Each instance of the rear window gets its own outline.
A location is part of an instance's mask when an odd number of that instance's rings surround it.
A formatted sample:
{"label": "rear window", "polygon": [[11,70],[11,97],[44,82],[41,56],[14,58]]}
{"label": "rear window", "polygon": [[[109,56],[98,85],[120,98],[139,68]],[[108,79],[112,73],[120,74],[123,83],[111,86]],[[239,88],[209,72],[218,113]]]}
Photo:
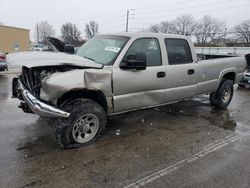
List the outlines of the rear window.
{"label": "rear window", "polygon": [[191,51],[189,45],[187,41],[183,39],[165,39],[165,43],[167,50],[169,64],[172,65],[184,64],[191,63],[193,62],[192,57]]}

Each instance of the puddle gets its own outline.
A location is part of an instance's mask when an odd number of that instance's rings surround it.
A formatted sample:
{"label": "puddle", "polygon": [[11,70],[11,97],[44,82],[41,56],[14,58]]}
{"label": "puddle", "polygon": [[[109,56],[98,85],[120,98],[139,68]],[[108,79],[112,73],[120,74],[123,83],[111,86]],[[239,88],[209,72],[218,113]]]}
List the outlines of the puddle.
{"label": "puddle", "polygon": [[202,96],[200,97],[196,97],[186,101],[177,103],[162,107],[161,107],[156,110],[162,113],[167,113],[172,115],[185,116],[193,117],[202,118],[208,121],[209,121],[212,126],[217,126],[226,130],[235,131],[236,127],[237,127],[237,123],[232,117],[228,109],[222,110],[211,108],[211,107],[209,103],[209,99],[205,96],[206,97]]}

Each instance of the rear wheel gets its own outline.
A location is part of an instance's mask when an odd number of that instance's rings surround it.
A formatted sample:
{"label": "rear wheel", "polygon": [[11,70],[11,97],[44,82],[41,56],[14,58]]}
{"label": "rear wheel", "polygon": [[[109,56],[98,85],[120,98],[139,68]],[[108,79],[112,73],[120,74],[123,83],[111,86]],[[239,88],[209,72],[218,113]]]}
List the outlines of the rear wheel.
{"label": "rear wheel", "polygon": [[99,104],[92,100],[86,99],[76,99],[69,102],[64,105],[64,109],[70,113],[70,117],[67,119],[62,119],[58,120],[58,124],[56,127],[56,137],[57,141],[61,147],[65,148],[81,147],[93,142],[100,138],[104,131],[106,127],[107,118],[106,113],[103,108]]}
{"label": "rear wheel", "polygon": [[218,89],[215,93],[211,93],[210,96],[210,101],[211,105],[217,107],[215,108],[223,109],[227,108],[227,107],[230,103],[232,99],[234,90],[233,85],[233,81],[229,80],[223,80]]}

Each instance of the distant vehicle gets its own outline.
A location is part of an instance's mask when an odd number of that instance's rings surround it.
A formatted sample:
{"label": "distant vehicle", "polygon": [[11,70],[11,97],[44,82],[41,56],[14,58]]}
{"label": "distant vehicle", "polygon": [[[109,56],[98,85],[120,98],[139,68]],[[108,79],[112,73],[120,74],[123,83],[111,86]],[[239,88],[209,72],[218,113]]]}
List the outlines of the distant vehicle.
{"label": "distant vehicle", "polygon": [[250,87],[250,70],[249,70],[245,72],[243,78],[239,84],[237,85],[240,87],[245,87],[243,88],[248,87]]}
{"label": "distant vehicle", "polygon": [[44,51],[44,45],[41,44],[37,44],[33,46],[31,50],[34,51]]}
{"label": "distant vehicle", "polygon": [[5,53],[0,51],[0,59],[5,60],[6,58],[6,54]]}
{"label": "distant vehicle", "polygon": [[8,66],[6,62],[1,58],[0,59],[0,71],[5,71],[6,70],[7,71],[8,70]]}
{"label": "distant vehicle", "polygon": [[[243,78],[239,84],[237,85],[240,87],[250,87],[250,67],[249,65],[247,69],[244,73],[244,74]],[[246,58],[249,62],[250,58],[250,55],[248,55],[250,54],[246,55]]]}
{"label": "distant vehicle", "polygon": [[25,113],[34,113],[42,117],[50,118],[56,129],[56,139],[62,148],[78,147],[83,146],[94,141],[102,135],[106,127],[107,117],[131,111],[163,105],[183,100],[201,94],[210,94],[210,102],[212,106],[224,110],[231,102],[234,91],[234,85],[239,83],[247,66],[250,62],[244,56],[210,59],[198,61],[191,39],[185,36],[147,33],[119,34],[95,36],[78,49],[76,54],[68,54],[75,51],[73,46],[64,47],[64,53],[30,52],[10,54],[7,58],[7,63],[16,62],[23,66],[21,75],[13,80],[13,96],[21,100],[20,106]]}

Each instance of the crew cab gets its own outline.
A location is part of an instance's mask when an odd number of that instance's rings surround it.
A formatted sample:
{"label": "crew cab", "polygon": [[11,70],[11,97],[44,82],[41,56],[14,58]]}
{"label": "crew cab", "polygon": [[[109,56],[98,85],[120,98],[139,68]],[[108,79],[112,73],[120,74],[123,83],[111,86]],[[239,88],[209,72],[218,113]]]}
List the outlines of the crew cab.
{"label": "crew cab", "polygon": [[234,89],[233,85],[239,83],[247,66],[247,61],[245,57],[236,57],[213,59],[198,61],[193,44],[188,36],[146,33],[126,34],[101,35],[94,37],[77,50],[76,54],[41,52],[25,52],[17,54],[7,55],[7,61],[11,64],[23,64],[22,74],[13,80],[13,96],[21,100],[20,106],[24,112],[36,114],[51,119],[56,128],[56,138],[59,144],[64,148],[80,147],[93,142],[103,134],[109,116],[135,110],[158,106],[180,101],[201,94],[210,94],[211,105],[217,108],[226,108],[232,100]]}

